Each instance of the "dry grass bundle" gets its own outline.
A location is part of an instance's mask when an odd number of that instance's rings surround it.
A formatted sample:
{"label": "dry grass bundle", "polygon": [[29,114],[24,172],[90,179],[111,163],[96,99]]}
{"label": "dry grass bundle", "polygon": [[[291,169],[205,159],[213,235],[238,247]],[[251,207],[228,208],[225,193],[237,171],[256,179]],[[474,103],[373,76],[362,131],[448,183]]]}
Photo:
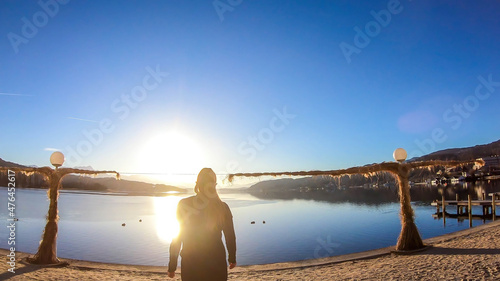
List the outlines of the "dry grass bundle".
{"label": "dry grass bundle", "polygon": [[455,167],[473,164],[480,166],[484,165],[483,160],[459,161],[447,161],[434,160],[430,161],[414,162],[406,163],[388,162],[344,169],[325,171],[309,171],[287,172],[246,173],[229,174],[227,180],[232,183],[236,177],[287,176],[322,176],[326,175],[334,177],[340,177],[345,175],[362,174],[368,176],[376,175],[381,172],[388,172],[394,176],[398,182],[400,203],[401,207],[400,216],[402,227],[401,232],[396,245],[396,250],[401,251],[407,251],[419,249],[424,247],[422,240],[414,221],[414,212],[411,206],[411,202],[408,179],[410,170],[417,169],[430,169],[434,167]]}
{"label": "dry grass bundle", "polygon": [[10,171],[22,173],[28,175],[39,173],[49,180],[50,187],[49,185],[48,195],[50,202],[47,217],[47,221],[37,253],[27,261],[36,264],[56,264],[60,262],[57,256],[57,246],[58,218],[58,200],[61,181],[63,177],[69,174],[81,174],[92,175],[114,173],[119,180],[119,173],[115,171],[93,171],[78,169],[66,168],[62,168],[54,170],[48,167],[36,168],[16,168],[0,167],[0,173],[4,173]]}

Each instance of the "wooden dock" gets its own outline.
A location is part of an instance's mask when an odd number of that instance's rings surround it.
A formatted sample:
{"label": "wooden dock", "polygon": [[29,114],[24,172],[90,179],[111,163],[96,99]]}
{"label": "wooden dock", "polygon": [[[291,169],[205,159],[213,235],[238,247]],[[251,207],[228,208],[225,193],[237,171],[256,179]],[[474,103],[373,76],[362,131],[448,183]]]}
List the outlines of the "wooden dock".
{"label": "wooden dock", "polygon": [[[446,225],[446,218],[456,218],[460,220],[467,219],[468,217],[469,223],[469,227],[473,227],[472,223],[473,219],[482,219],[484,223],[487,217],[496,220],[496,206],[500,206],[500,192],[492,193],[487,194],[491,197],[491,200],[487,200],[485,195],[483,192],[481,200],[472,200],[469,194],[467,201],[460,199],[457,193],[456,200],[445,200],[444,195],[441,200],[442,201],[436,200],[430,204],[437,207],[437,212],[432,216],[438,219],[443,217],[443,224]],[[472,215],[472,206],[482,206],[482,215]],[[451,214],[445,211],[447,207],[454,206],[456,207],[456,214]]]}
{"label": "wooden dock", "polygon": [[[469,216],[466,214],[460,215],[446,212],[444,215],[444,218],[442,213],[437,213],[432,215],[433,218],[436,219],[456,219],[460,222],[462,222],[469,219]],[[473,220],[479,220],[483,222],[484,224],[487,220],[491,220],[493,218],[490,216],[476,215],[472,215],[471,218]]]}
{"label": "wooden dock", "polygon": [[472,200],[469,194],[467,200],[460,200],[457,194],[456,200],[445,200],[444,195],[441,200],[436,200],[430,204],[437,207],[437,214],[445,215],[446,218],[446,211],[447,207],[454,206],[456,207],[456,215],[461,216],[468,213],[469,218],[472,219],[472,206],[482,206],[482,216],[486,217],[490,216],[494,221],[496,217],[496,207],[500,205],[500,192],[487,194],[492,198],[489,200],[487,200],[484,192],[481,200]]}

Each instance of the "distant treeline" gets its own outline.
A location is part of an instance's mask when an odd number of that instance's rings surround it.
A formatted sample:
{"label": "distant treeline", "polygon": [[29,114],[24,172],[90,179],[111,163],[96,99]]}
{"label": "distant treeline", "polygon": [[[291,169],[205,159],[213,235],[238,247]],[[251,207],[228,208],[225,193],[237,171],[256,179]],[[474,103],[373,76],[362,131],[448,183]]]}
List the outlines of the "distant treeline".
{"label": "distant treeline", "polygon": [[[63,189],[77,189],[99,191],[105,191],[108,189],[104,185],[98,182],[91,178],[87,177],[81,177],[70,175],[64,178],[61,184]],[[17,172],[15,181],[16,187],[23,188],[38,188],[45,189],[49,187],[48,181],[40,174],[35,173],[28,175],[23,173]],[[7,186],[8,180],[7,173],[0,173],[0,186]]]}
{"label": "distant treeline", "polygon": [[[358,204],[373,205],[377,205],[399,201],[398,191],[395,187],[382,187],[374,189],[356,188],[337,188],[326,185],[320,185],[321,180],[310,179],[301,179],[296,183],[291,183],[297,180],[277,180],[287,182],[296,188],[288,188],[278,186],[273,188],[271,182],[261,182],[248,189],[247,192],[260,199],[275,200],[288,200],[299,199],[338,203],[343,202],[349,202]],[[447,199],[455,199],[457,195],[463,200],[467,200],[467,196],[470,195],[475,199],[482,195],[482,193],[488,194],[492,192],[500,192],[500,181],[493,181],[488,183],[484,182],[471,183],[466,187],[462,185],[449,185],[436,187],[432,187],[423,185],[411,187],[410,192],[412,201],[416,201],[429,203],[435,200],[440,200],[444,194]],[[308,187],[302,186],[301,188],[299,182],[305,183],[309,183]]]}
{"label": "distant treeline", "polygon": [[[61,183],[61,189],[80,190],[85,190],[107,192],[124,192],[132,194],[155,194],[172,191],[181,192],[186,192],[186,190],[178,187],[167,185],[124,180],[117,180],[114,178],[95,178],[84,176],[69,175],[64,177]],[[25,188],[38,188],[45,189],[49,187],[48,181],[40,174],[34,174],[28,175],[21,173],[16,173],[16,187]],[[8,182],[7,173],[0,172],[0,186],[7,186]]]}
{"label": "distant treeline", "polygon": [[[27,175],[23,173],[16,173],[15,182],[16,187],[33,188],[47,188],[49,184],[48,183],[41,174],[37,174]],[[8,180],[8,173],[0,172],[0,186],[7,186],[9,181]]]}

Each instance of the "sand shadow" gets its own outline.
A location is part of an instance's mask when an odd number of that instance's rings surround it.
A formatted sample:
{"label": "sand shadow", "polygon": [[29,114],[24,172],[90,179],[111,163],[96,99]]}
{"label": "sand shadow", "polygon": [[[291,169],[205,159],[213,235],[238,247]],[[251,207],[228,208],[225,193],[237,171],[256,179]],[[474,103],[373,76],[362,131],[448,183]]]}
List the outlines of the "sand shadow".
{"label": "sand shadow", "polygon": [[66,262],[62,262],[58,264],[46,265],[33,264],[28,262],[26,258],[17,261],[18,264],[22,264],[25,266],[21,268],[16,268],[14,273],[8,271],[1,274],[0,275],[0,280],[6,280],[23,274],[32,272],[45,268],[52,268],[65,267],[70,265]]}
{"label": "sand shadow", "polygon": [[495,248],[491,249],[483,249],[467,248],[469,249],[461,248],[453,248],[435,247],[435,246],[430,249],[427,251],[425,251],[418,254],[423,255],[500,255],[500,249]]}
{"label": "sand shadow", "polygon": [[20,275],[27,273],[33,272],[43,268],[43,267],[35,265],[25,264],[25,266],[19,269],[15,269],[15,273],[10,272],[8,271],[1,274],[0,275],[0,280],[6,280],[14,277],[18,277]]}

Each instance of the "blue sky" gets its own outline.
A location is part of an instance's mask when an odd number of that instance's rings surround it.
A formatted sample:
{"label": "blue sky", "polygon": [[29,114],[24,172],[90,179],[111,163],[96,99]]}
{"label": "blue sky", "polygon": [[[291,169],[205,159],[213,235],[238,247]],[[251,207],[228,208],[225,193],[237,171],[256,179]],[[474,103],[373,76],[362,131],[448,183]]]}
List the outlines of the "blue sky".
{"label": "blue sky", "polygon": [[212,167],[219,173],[234,172],[334,169],[392,160],[393,149],[403,146],[412,157],[443,149],[488,143],[499,139],[500,45],[499,1],[266,1],[262,0],[180,1],[5,1],[0,3],[0,133],[0,158],[28,165],[46,166],[52,150],[60,150],[67,155],[66,166],[91,166],[97,169],[114,169],[122,172],[197,173],[202,166]]}

